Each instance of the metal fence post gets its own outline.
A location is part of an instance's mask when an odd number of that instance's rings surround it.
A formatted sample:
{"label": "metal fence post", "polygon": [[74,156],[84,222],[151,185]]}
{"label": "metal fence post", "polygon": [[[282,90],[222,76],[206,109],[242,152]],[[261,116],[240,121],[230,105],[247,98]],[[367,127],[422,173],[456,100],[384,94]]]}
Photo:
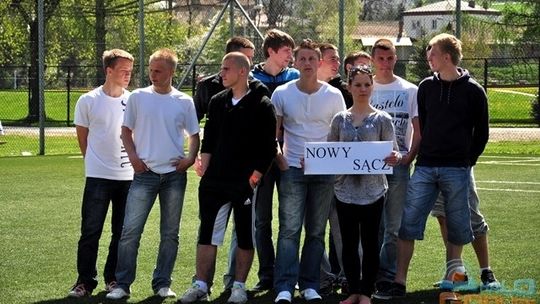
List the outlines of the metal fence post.
{"label": "metal fence post", "polygon": [[488,59],[486,58],[484,58],[484,89],[486,92],[487,94],[488,82]]}
{"label": "metal fence post", "polygon": [[197,78],[196,69],[197,65],[196,64],[193,66],[192,73],[192,95],[193,97],[195,95],[195,91],[197,82],[196,76]]}
{"label": "metal fence post", "polygon": [[69,128],[70,124],[70,100],[71,76],[71,66],[68,66],[67,73],[66,83],[67,91],[67,109],[66,114],[67,112],[66,124]]}

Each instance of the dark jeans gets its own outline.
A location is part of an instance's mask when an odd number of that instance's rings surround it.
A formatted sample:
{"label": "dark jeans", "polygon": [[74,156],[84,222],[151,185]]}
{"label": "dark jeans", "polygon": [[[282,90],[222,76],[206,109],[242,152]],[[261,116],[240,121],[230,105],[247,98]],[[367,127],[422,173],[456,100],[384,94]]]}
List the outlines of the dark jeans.
{"label": "dark jeans", "polygon": [[279,184],[280,172],[279,168],[273,162],[268,172],[264,175],[262,183],[258,186],[255,208],[256,215],[255,222],[255,233],[256,247],[259,263],[259,268],[258,275],[259,281],[271,284],[273,284],[274,276],[275,248],[274,250],[272,235],[272,218],[273,202],[274,184]]}
{"label": "dark jeans", "polygon": [[125,211],[126,200],[131,181],[120,181],[97,178],[87,177],[83,197],[81,214],[82,218],[81,227],[81,236],[78,243],[77,262],[78,277],[77,282],[85,284],[87,289],[92,290],[97,286],[97,273],[96,262],[98,253],[99,243],[110,202],[112,202],[112,206],[111,229],[112,235],[106,262],[104,269],[104,278],[106,283],[115,281],[115,272],[117,260],[118,243],[121,235],[122,228]]}
{"label": "dark jeans", "polygon": [[[339,225],[341,230],[343,245],[342,257],[345,274],[349,285],[349,290],[350,294],[362,294],[368,297],[372,295],[379,265],[379,245],[378,234],[384,201],[384,196],[374,203],[367,205],[357,205],[344,203],[337,200],[336,207],[339,219]],[[359,239],[361,239],[363,254],[361,265],[358,251]],[[360,265],[362,266],[362,274],[360,277]]]}

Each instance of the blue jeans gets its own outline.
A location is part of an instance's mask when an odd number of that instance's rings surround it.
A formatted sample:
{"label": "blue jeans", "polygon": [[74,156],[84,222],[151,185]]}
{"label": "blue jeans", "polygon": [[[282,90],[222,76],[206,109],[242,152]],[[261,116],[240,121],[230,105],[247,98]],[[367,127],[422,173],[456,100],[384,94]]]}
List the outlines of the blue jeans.
{"label": "blue jeans", "polygon": [[87,177],[83,197],[81,213],[81,235],[78,243],[77,258],[77,264],[78,276],[77,283],[81,283],[85,284],[87,289],[91,291],[97,286],[97,275],[96,262],[98,254],[99,242],[110,203],[112,203],[111,230],[111,239],[103,274],[104,276],[105,284],[116,280],[115,273],[117,261],[117,254],[118,244],[122,230],[126,201],[131,181],[123,181],[111,180],[99,178]]}
{"label": "blue jeans", "polygon": [[255,233],[256,247],[259,264],[258,277],[260,282],[265,283],[269,282],[272,283],[274,279],[274,273],[275,253],[272,235],[272,220],[274,184],[279,184],[280,171],[276,164],[273,162],[268,172],[264,175],[263,180],[257,191],[257,195],[255,207]]}
{"label": "blue jeans", "polygon": [[179,226],[187,179],[186,173],[174,172],[159,174],[150,171],[135,175],[128,195],[123,229],[119,245],[118,263],[116,273],[118,286],[127,291],[134,280],[136,275],[136,266],[138,250],[143,229],[149,214],[157,196],[159,195],[160,207],[160,242],[156,266],[153,273],[152,287],[155,292],[163,287],[169,287],[171,283],[171,276],[178,251],[179,237]]}
{"label": "blue jeans", "polygon": [[445,207],[449,242],[456,245],[463,245],[469,243],[473,240],[473,236],[470,219],[470,213],[468,199],[470,175],[470,167],[433,167],[417,166],[410,180],[407,195],[407,199],[403,210],[401,226],[399,233],[399,238],[405,240],[422,240],[424,236],[424,232],[427,218],[435,203],[440,191],[447,200]]}
{"label": "blue jeans", "polygon": [[[326,224],[333,194],[333,188],[335,177],[331,175],[304,175],[303,170],[299,168],[290,167],[287,171],[282,171],[279,189],[279,228],[274,279],[274,288],[276,292],[287,291],[293,293],[297,281],[301,290],[308,288],[319,290],[320,265],[324,249],[324,240]],[[305,227],[305,238],[302,250],[300,262],[298,256],[300,238],[303,222]]]}
{"label": "blue jeans", "polygon": [[403,208],[406,199],[407,189],[410,177],[410,167],[403,165],[394,166],[392,175],[387,175],[388,189],[384,206],[379,233],[379,239],[381,243],[380,256],[380,262],[378,276],[378,281],[393,281],[396,272],[397,250],[397,244],[398,234],[400,227]]}

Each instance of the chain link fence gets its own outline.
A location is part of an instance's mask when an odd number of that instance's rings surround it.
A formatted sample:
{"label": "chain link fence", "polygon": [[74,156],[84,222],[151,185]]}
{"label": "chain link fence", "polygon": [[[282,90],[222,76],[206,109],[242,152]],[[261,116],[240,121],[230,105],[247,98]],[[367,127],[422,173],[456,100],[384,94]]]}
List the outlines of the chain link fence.
{"label": "chain link fence", "polygon": [[[240,35],[251,39],[256,47],[255,62],[263,61],[261,34],[270,28],[278,28],[287,32],[298,42],[305,38],[320,42],[332,43],[339,47],[341,56],[360,50],[370,51],[372,45],[379,38],[390,38],[397,46],[399,60],[395,73],[416,84],[430,73],[425,58],[425,47],[431,37],[441,32],[459,33],[463,42],[464,59],[462,64],[488,92],[492,127],[527,127],[526,136],[509,135],[506,139],[538,139],[538,129],[531,112],[532,104],[538,97],[540,65],[540,50],[537,40],[525,36],[527,29],[517,29],[506,22],[505,12],[508,1],[476,1],[460,2],[462,14],[456,14],[457,1],[347,0],[192,0],[144,1],[144,36],[136,35],[141,13],[134,1],[110,0],[100,8],[83,4],[78,10],[69,9],[68,0],[61,0],[57,8],[49,14],[46,30],[45,111],[47,117],[45,139],[46,154],[67,153],[79,153],[73,128],[73,114],[75,103],[80,95],[104,81],[98,65],[98,50],[120,47],[131,52],[137,58],[130,89],[147,85],[146,68],[141,70],[139,41],[143,43],[144,59],[158,47],[170,47],[177,51],[180,61],[175,86],[186,76],[180,88],[191,94],[199,78],[217,71],[224,52],[225,41],[231,36]],[[4,30],[0,32],[0,50],[6,55],[0,61],[0,117],[5,135],[0,135],[0,156],[38,153],[38,140],[37,123],[32,115],[36,105],[32,89],[35,78],[31,65],[32,35],[13,7],[1,4],[0,11],[7,10],[0,23],[7,30],[9,25],[20,30],[13,35],[27,42],[14,50]],[[73,25],[71,31],[64,31],[65,26],[58,26],[59,21]],[[80,19],[89,24],[83,29],[75,25]],[[98,12],[102,13],[104,24],[99,23]],[[103,30],[101,39],[97,39],[98,30]]]}

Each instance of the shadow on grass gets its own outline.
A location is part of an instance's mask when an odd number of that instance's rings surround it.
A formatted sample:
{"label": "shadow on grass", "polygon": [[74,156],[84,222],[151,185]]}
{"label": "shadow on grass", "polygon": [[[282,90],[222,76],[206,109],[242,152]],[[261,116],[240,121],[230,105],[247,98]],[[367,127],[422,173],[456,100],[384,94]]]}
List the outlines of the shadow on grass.
{"label": "shadow on grass", "polygon": [[[175,299],[163,299],[156,296],[152,296],[140,301],[129,301],[129,299],[115,300],[109,300],[105,298],[106,292],[101,292],[96,295],[89,297],[76,299],[72,298],[53,299],[34,302],[34,304],[87,304],[110,303],[139,303],[150,304],[173,303],[180,303],[179,298]],[[396,304],[434,304],[438,303],[439,295],[441,291],[436,288],[431,290],[425,290],[408,293],[406,298],[386,301],[374,299],[371,301],[375,304],[379,303]],[[276,294],[273,292],[266,292],[262,293],[249,293],[249,298],[248,303],[252,304],[273,304]],[[347,297],[340,294],[332,294],[323,298],[320,304],[336,304]],[[218,295],[212,296],[210,302],[198,302],[201,303],[210,303],[221,304],[227,303],[230,293],[224,292]],[[303,298],[296,296],[293,300],[292,304],[308,303]]]}

